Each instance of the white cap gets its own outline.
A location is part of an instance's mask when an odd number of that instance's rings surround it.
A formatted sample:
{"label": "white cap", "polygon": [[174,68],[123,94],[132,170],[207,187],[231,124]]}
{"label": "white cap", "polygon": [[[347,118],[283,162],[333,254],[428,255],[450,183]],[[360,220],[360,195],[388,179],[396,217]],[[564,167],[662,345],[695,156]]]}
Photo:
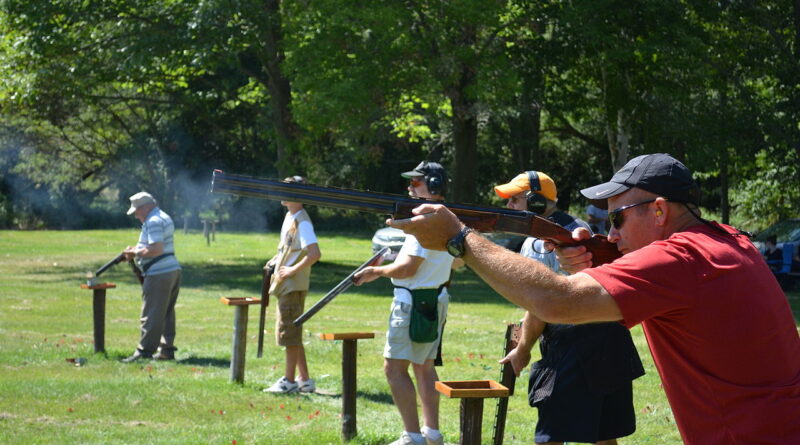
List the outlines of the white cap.
{"label": "white cap", "polygon": [[126,213],[129,215],[133,214],[137,208],[150,203],[155,204],[156,200],[148,193],[143,191],[130,196],[131,206]]}

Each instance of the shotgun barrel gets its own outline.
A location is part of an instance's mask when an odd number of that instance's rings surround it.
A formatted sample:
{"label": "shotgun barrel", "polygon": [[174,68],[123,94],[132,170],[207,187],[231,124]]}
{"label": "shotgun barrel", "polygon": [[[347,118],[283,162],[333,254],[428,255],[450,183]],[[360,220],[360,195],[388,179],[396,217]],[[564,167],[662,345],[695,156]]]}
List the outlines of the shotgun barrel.
{"label": "shotgun barrel", "polygon": [[94,277],[97,277],[110,268],[119,263],[125,260],[123,252],[116,257],[105,264],[95,271]]}
{"label": "shotgun barrel", "polygon": [[384,247],[365,262],[353,271],[310,308],[296,319],[292,322],[295,326],[299,326],[308,320],[337,296],[348,289],[354,284],[353,279],[355,274],[367,267],[378,264],[382,261],[385,254],[391,249]]}
{"label": "shotgun barrel", "polygon": [[211,192],[274,200],[300,202],[300,203],[389,215],[395,219],[411,218],[413,209],[423,204],[442,204],[452,211],[464,224],[480,232],[504,232],[536,237],[550,241],[559,246],[584,245],[592,254],[593,266],[610,262],[621,256],[615,244],[609,242],[604,235],[595,235],[588,239],[577,242],[573,239],[570,231],[547,219],[538,216],[532,212],[493,207],[485,207],[468,204],[453,203],[411,198],[405,196],[342,188],[324,187],[311,184],[303,184],[225,173],[220,170],[213,170]]}

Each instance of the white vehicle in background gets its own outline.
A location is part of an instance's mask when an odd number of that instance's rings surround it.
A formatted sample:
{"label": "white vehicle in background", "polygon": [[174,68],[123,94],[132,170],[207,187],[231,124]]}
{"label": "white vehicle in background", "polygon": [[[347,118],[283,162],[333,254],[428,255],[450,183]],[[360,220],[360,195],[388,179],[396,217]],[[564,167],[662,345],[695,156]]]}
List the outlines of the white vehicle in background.
{"label": "white vehicle in background", "polygon": [[390,252],[384,256],[384,261],[393,261],[396,257],[404,242],[406,235],[402,230],[391,227],[384,227],[376,231],[372,239],[372,250],[373,254],[378,252],[382,248],[386,247],[390,248]]}

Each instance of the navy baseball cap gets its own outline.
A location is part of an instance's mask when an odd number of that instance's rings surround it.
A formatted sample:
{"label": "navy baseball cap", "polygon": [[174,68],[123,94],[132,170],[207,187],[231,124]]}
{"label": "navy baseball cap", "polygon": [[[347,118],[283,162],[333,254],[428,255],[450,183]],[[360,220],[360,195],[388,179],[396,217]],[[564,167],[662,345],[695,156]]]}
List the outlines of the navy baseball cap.
{"label": "navy baseball cap", "polygon": [[424,176],[429,176],[432,174],[446,175],[444,167],[440,164],[436,162],[430,162],[422,161],[413,170],[401,173],[401,177],[408,178]]}
{"label": "navy baseball cap", "polygon": [[639,188],[666,198],[671,201],[699,205],[699,187],[693,178],[690,170],[682,163],[668,154],[659,153],[639,156],[631,160],[611,178],[608,182],[581,190],[582,194],[596,206],[607,209],[607,199],[620,194],[634,187]]}

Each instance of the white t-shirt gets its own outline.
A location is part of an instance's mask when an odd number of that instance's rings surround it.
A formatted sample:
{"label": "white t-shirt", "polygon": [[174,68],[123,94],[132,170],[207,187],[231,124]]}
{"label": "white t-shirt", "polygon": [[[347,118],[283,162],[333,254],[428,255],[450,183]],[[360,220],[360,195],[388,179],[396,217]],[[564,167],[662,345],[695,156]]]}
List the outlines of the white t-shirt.
{"label": "white t-shirt", "polygon": [[414,236],[407,235],[403,245],[398,254],[398,258],[403,255],[415,256],[423,258],[424,260],[417,270],[416,274],[411,277],[399,279],[393,277],[391,281],[394,286],[404,287],[409,289],[436,288],[449,280],[452,264],[454,259],[450,254],[445,251],[429,250],[422,247]]}
{"label": "white t-shirt", "polygon": [[[313,226],[310,221],[301,221],[298,225],[297,232],[297,236],[300,242],[301,247],[304,251],[307,246],[318,242]],[[295,220],[301,212],[306,212],[302,209],[294,214],[288,213],[284,220],[281,230],[281,239],[285,239],[287,233],[291,228]],[[288,258],[284,264],[294,264],[296,257],[302,252],[298,251],[292,257]]]}

